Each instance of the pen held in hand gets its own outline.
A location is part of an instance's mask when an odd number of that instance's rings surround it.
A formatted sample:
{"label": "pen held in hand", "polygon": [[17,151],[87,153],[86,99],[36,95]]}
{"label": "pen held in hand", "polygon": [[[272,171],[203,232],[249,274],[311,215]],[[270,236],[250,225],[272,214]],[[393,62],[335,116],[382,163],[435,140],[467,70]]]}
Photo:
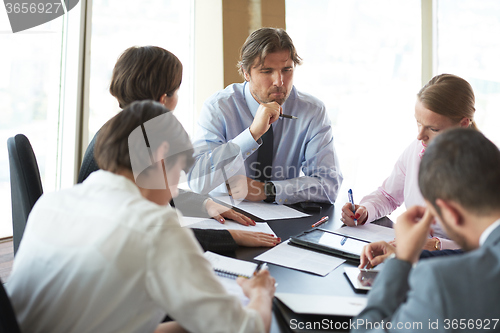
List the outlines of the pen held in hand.
{"label": "pen held in hand", "polygon": [[260,263],[259,263],[253,274],[254,276],[258,274],[257,273],[261,271],[262,270],[267,269],[267,263],[263,262],[262,262]]}
{"label": "pen held in hand", "polygon": [[290,119],[298,119],[298,117],[293,116],[284,114],[280,114],[280,117]]}
{"label": "pen held in hand", "polygon": [[[356,211],[354,202],[352,189],[349,189],[348,193],[348,197],[351,204],[351,208],[354,214],[355,212]],[[356,226],[358,225],[357,220],[358,219],[354,219],[354,221]]]}

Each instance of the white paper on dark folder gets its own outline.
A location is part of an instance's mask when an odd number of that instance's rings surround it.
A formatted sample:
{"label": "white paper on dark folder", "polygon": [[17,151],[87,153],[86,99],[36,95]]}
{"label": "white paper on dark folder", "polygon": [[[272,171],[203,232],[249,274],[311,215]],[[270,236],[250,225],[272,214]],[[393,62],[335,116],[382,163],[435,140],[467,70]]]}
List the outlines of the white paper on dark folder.
{"label": "white paper on dark folder", "polygon": [[365,308],[367,301],[367,297],[344,297],[338,296],[318,295],[283,293],[275,293],[275,296],[295,313],[306,314],[328,315],[341,316],[356,316]]}
{"label": "white paper on dark folder", "polygon": [[299,270],[313,273],[324,277],[340,265],[346,261],[334,256],[294,246],[288,244],[288,240],[254,258],[257,260]]}
{"label": "white paper on dark folder", "polygon": [[[279,205],[271,203],[259,202],[241,201],[234,206],[243,211],[251,214],[263,220],[269,220],[288,219],[306,217],[311,215],[300,212],[297,210],[284,205]],[[214,199],[219,200],[229,205],[233,206],[234,201],[230,199],[233,198],[226,195],[224,196],[215,196]]]}

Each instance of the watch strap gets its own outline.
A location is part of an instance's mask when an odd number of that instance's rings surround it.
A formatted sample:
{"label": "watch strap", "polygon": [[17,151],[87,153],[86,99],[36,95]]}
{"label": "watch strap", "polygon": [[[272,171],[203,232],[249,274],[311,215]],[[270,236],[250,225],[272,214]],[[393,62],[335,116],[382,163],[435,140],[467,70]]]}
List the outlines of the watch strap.
{"label": "watch strap", "polygon": [[275,185],[271,182],[265,182],[264,187],[264,192],[266,196],[266,199],[263,201],[270,203],[274,202],[276,197],[276,190]]}

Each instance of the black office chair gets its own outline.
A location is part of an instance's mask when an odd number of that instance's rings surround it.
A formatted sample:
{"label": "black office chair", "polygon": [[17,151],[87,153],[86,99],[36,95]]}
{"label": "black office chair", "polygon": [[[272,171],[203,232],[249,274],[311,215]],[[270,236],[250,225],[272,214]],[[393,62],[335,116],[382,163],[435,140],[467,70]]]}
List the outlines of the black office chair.
{"label": "black office chair", "polygon": [[0,333],[21,333],[12,305],[3,285],[2,281],[0,281],[0,310],[1,308],[0,315]]}
{"label": "black office chair", "polygon": [[8,148],[10,171],[11,194],[12,206],[13,236],[14,254],[16,254],[26,226],[28,216],[39,197],[43,194],[43,190],[37,161],[30,143],[26,136],[19,134],[14,137],[9,138],[7,142]]}
{"label": "black office chair", "polygon": [[81,167],[80,169],[77,183],[82,183],[91,173],[100,169],[97,164],[94,158],[94,150],[95,142],[97,137],[97,133],[90,143],[85,152]]}

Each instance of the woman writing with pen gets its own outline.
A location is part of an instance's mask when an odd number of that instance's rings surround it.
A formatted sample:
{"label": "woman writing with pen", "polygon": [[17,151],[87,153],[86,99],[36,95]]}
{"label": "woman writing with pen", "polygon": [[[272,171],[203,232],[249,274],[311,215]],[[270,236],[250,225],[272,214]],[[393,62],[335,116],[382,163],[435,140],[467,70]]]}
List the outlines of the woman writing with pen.
{"label": "woman writing with pen", "polygon": [[[437,136],[447,129],[458,127],[468,127],[478,130],[474,121],[475,105],[475,97],[471,86],[467,81],[457,76],[449,74],[441,74],[431,79],[418,93],[415,108],[415,116],[418,128],[418,132],[416,140],[412,142],[399,158],[391,174],[378,189],[362,199],[353,212],[351,203],[346,203],[342,209],[342,221],[349,226],[360,225],[371,222],[391,213],[404,202],[406,207],[417,205],[425,205],[424,200],[420,192],[417,179],[420,161],[428,144]],[[439,225],[435,223],[433,238],[429,238],[423,249],[429,250],[452,249],[459,247],[449,238]]]}

